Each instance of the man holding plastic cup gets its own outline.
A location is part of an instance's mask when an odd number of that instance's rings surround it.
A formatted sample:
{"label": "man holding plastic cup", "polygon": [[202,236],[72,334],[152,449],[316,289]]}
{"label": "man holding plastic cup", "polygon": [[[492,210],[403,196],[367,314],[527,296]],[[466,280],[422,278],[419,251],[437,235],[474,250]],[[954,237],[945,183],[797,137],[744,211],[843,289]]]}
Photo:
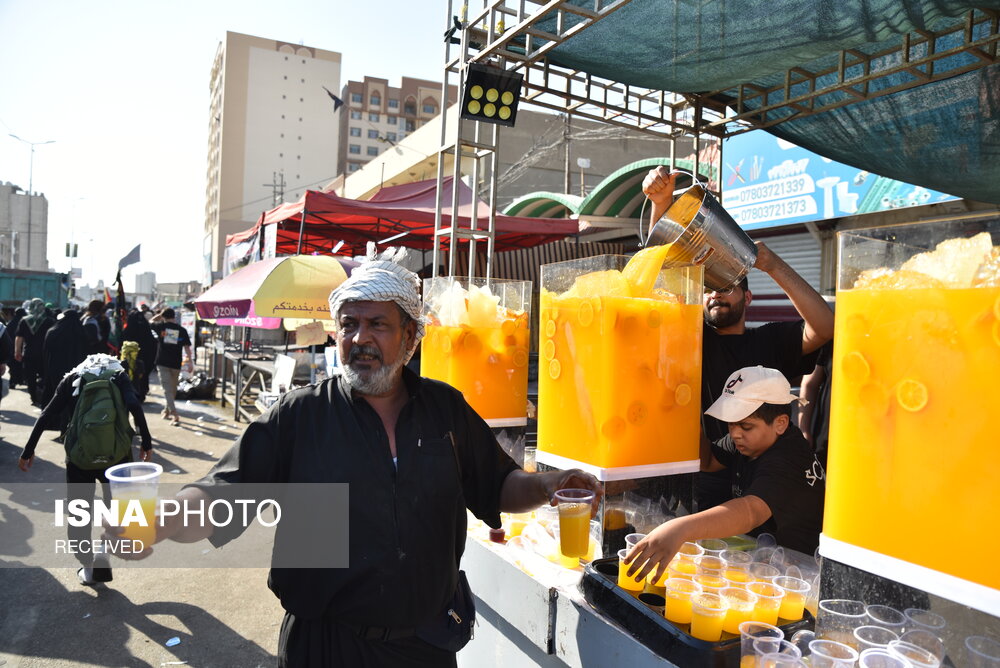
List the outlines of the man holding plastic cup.
{"label": "man holding plastic cup", "polygon": [[[418,376],[405,367],[423,333],[418,277],[399,263],[403,254],[390,249],[377,259],[371,247],[368,260],[330,295],[330,309],[335,323],[341,373],[317,385],[288,392],[268,412],[252,424],[208,476],[178,495],[179,500],[206,500],[225,493],[225,484],[351,482],[350,495],[365,500],[348,507],[349,525],[385,539],[377,542],[354,534],[349,542],[350,567],[341,569],[272,569],[269,582],[287,612],[279,636],[279,666],[455,666],[457,650],[468,638],[445,644],[432,630],[449,620],[448,607],[463,584],[458,568],[466,536],[466,507],[494,529],[501,526],[499,512],[523,512],[554,501],[556,491],[571,488],[593,491],[592,513],[602,496],[596,478],[578,470],[525,473],[504,453],[487,425],[452,386]],[[185,527],[171,517],[156,537],[188,542],[207,537],[218,547],[239,534],[207,526]]]}
{"label": "man holding plastic cup", "polygon": [[790,422],[790,403],[799,400],[792,394],[787,380],[779,371],[758,366],[743,368],[731,374],[721,395],[705,412],[728,424],[729,435],[713,444],[710,470],[728,472],[734,498],[718,506],[663,523],[637,544],[629,555],[630,574],[634,569],[645,575],[655,569],[662,574],[682,543],[707,538],[717,538],[746,533],[766,532],[774,534],[781,545],[811,555],[816,548],[821,527],[826,475],[798,428]]}

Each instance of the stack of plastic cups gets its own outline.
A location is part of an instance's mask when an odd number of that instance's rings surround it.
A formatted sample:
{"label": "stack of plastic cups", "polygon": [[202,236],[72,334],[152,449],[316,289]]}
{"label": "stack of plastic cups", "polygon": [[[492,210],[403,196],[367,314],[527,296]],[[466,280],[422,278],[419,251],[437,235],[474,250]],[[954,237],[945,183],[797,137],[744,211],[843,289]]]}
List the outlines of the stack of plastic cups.
{"label": "stack of plastic cups", "polygon": [[871,625],[857,627],[853,633],[857,649],[862,652],[869,649],[885,649],[891,641],[900,639],[895,632],[879,626]]}
{"label": "stack of plastic cups", "polygon": [[843,599],[827,599],[819,602],[816,626],[816,638],[830,640],[853,646],[856,642],[854,635],[854,630],[861,626],[867,625],[868,619],[864,602],[855,600]]}
{"label": "stack of plastic cups", "polygon": [[898,639],[925,649],[932,654],[938,659],[943,661],[945,654],[945,649],[943,640],[939,636],[920,628],[907,631],[901,635]]}
{"label": "stack of plastic cups", "polygon": [[942,616],[924,609],[914,608],[909,608],[903,611],[906,619],[905,625],[907,630],[920,629],[926,630],[939,636],[943,634],[947,625],[945,620]]}
{"label": "stack of plastic cups", "polygon": [[756,668],[756,654],[754,646],[755,641],[763,638],[777,640],[782,640],[784,635],[782,630],[773,625],[752,621],[741,623],[739,629],[741,640],[741,655],[740,668]]}
{"label": "stack of plastic cups", "polygon": [[941,662],[939,658],[926,649],[902,640],[896,640],[890,642],[887,647],[887,651],[891,655],[908,661],[912,668],[939,668]]}
{"label": "stack of plastic cups", "polygon": [[1000,668],[1000,642],[991,639],[983,636],[971,636],[966,638],[964,643],[967,657],[967,665],[971,668]]}
{"label": "stack of plastic cups", "polygon": [[866,610],[870,625],[884,628],[893,632],[898,636],[904,632],[907,619],[903,613],[889,606],[883,605],[867,605]]}
{"label": "stack of plastic cups", "polygon": [[904,659],[894,656],[884,649],[872,648],[861,652],[858,664],[860,668],[911,668],[911,664]]}
{"label": "stack of plastic cups", "polygon": [[810,655],[809,659],[811,668],[853,668],[859,657],[858,652],[846,644],[830,640],[820,639],[809,642]]}

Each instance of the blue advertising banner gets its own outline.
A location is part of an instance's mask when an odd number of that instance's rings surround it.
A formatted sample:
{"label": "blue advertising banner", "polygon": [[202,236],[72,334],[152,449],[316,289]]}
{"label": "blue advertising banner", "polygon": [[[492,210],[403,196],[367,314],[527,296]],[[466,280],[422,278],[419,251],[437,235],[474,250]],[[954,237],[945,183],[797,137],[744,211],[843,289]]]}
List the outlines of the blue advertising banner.
{"label": "blue advertising banner", "polygon": [[725,140],[722,170],[722,205],[744,229],[750,230],[934,203],[959,198],[880,176],[830,160],[762,131],[753,131]]}

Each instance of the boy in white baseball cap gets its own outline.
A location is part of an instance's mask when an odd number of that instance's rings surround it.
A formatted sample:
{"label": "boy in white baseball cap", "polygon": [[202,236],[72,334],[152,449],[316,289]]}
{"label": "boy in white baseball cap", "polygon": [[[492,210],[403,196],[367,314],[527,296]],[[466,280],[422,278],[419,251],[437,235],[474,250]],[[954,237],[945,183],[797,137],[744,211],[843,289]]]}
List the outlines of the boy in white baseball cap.
{"label": "boy in white baseball cap", "polygon": [[783,374],[775,369],[756,366],[741,368],[728,378],[721,396],[706,410],[706,414],[728,423],[729,435],[711,444],[703,441],[702,471],[728,470],[731,476],[733,500],[703,511],[671,520],[656,528],[634,547],[628,558],[631,573],[649,574],[655,567],[659,576],[684,542],[742,534],[773,533],[780,545],[809,554],[815,552],[822,523],[825,474],[808,443],[791,420],[791,403],[798,400]]}

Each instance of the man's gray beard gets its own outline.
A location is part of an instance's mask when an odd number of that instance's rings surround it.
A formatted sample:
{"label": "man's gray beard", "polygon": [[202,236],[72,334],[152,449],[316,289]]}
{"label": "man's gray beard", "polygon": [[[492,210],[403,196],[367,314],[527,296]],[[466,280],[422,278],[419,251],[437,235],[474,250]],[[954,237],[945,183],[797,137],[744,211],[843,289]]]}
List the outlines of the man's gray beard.
{"label": "man's gray beard", "polygon": [[378,396],[388,394],[394,387],[401,377],[401,370],[406,361],[405,348],[406,344],[405,338],[401,345],[399,354],[395,363],[390,366],[383,365],[376,371],[370,374],[366,381],[359,373],[352,369],[349,363],[342,366],[342,374],[351,386],[353,390],[363,395]]}

